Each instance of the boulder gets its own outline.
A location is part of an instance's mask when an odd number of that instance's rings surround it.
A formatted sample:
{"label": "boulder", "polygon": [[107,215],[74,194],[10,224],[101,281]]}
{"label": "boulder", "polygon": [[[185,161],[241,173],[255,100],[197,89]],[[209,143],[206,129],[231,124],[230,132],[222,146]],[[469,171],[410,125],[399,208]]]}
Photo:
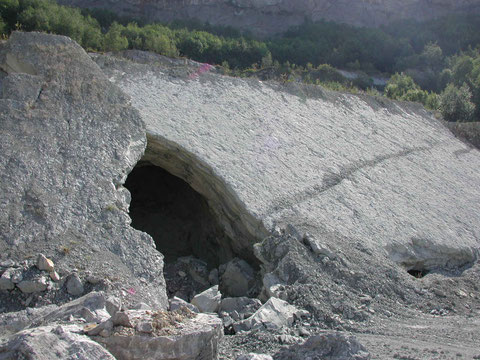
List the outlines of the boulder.
{"label": "boulder", "polygon": [[313,336],[308,339],[302,345],[294,345],[286,349],[279,352],[273,356],[273,360],[293,360],[316,359],[345,360],[370,360],[370,355],[363,345],[359,343],[356,338],[339,332],[333,333],[326,333]]}
{"label": "boulder", "polygon": [[194,305],[190,303],[189,303],[182,299],[177,297],[172,297],[174,298],[169,299],[169,310],[172,311],[185,307],[192,311],[196,313],[200,312],[198,308]]}
{"label": "boulder", "polygon": [[221,276],[220,281],[220,285],[223,293],[233,297],[246,296],[251,288],[253,287],[255,280],[254,271],[250,265],[244,260],[235,257],[234,259],[227,263],[225,270]]}
{"label": "boulder", "polygon": [[289,304],[283,300],[275,298],[271,298],[263,305],[250,317],[242,321],[233,324],[235,332],[246,331],[257,328],[278,329],[282,327],[292,325],[295,319],[306,315],[309,313],[304,310],[300,310],[294,306]]}
{"label": "boulder", "polygon": [[90,360],[115,360],[111,353],[99,344],[88,337],[80,334],[81,328],[76,325],[53,325],[24,330],[13,335],[5,340],[0,341],[0,359],[5,360],[30,359],[31,360],[61,360],[65,359]]}
{"label": "boulder", "polygon": [[47,283],[47,279],[43,276],[39,276],[31,279],[26,280],[28,279],[23,280],[17,284],[17,287],[24,293],[30,293],[41,292],[46,290],[48,285]]}
{"label": "boulder", "polygon": [[67,291],[70,295],[74,295],[75,296],[83,294],[84,290],[84,288],[83,284],[81,280],[77,274],[71,274],[66,281],[66,285]]}
{"label": "boulder", "polygon": [[249,317],[259,309],[262,305],[261,301],[255,298],[239,297],[235,297],[231,298],[226,298],[222,299],[220,307],[220,311],[227,312],[231,317],[235,317],[230,314],[236,313],[239,318],[234,320],[242,320]]}
{"label": "boulder", "polygon": [[6,269],[0,277],[0,290],[10,290],[14,289],[15,285],[12,280],[12,269]]}
{"label": "boulder", "polygon": [[111,317],[106,308],[107,301],[104,292],[91,292],[79,298],[67,303],[44,314],[35,321],[36,326],[60,321],[67,321],[73,318],[82,318],[87,314],[87,310],[90,318],[85,320],[98,323],[103,322]]}
{"label": "boulder", "polygon": [[212,287],[195,296],[191,301],[191,304],[195,305],[199,310],[200,312],[209,313],[213,313],[217,312],[220,306],[221,300],[221,294],[218,289],[218,284]]}
{"label": "boulder", "polygon": [[[172,321],[157,323],[146,313],[139,317],[134,329],[129,332],[119,328],[114,328],[113,334],[107,337],[95,337],[97,341],[103,345],[119,360],[137,360],[150,359],[167,360],[171,359],[184,360],[209,359],[216,359],[218,344],[223,335],[223,328],[221,320],[216,316],[205,314],[199,314],[193,317],[182,318],[172,317],[166,313],[162,315],[167,319],[176,319]],[[151,326],[153,321],[153,329]]]}

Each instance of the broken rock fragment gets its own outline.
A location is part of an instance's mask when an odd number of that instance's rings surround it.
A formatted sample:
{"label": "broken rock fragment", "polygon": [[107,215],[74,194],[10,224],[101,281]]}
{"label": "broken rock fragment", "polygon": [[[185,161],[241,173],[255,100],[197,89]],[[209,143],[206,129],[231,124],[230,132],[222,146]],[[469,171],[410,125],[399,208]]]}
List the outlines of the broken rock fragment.
{"label": "broken rock fragment", "polygon": [[41,254],[39,254],[37,258],[36,265],[39,270],[51,272],[54,271],[54,264],[52,260],[48,259],[45,255]]}
{"label": "broken rock fragment", "polygon": [[248,291],[253,287],[255,278],[254,276],[254,272],[250,265],[245,261],[239,258],[235,258],[229,262],[226,266],[224,273],[222,274],[220,282],[223,292],[231,296],[243,296],[247,295]]}
{"label": "broken rock fragment", "polygon": [[299,309],[283,300],[276,298],[271,298],[250,317],[233,325],[235,332],[246,331],[257,328],[277,329],[286,326],[292,325],[295,319],[308,315],[307,311]]}
{"label": "broken rock fragment", "polygon": [[294,345],[274,355],[274,360],[293,360],[316,359],[345,360],[370,360],[370,355],[363,345],[362,346],[354,336],[348,336],[338,332],[334,333],[328,333],[312,336],[304,343],[300,345]]}
{"label": "broken rock fragment", "polygon": [[32,293],[45,291],[47,288],[47,281],[45,277],[44,276],[40,276],[40,277],[28,280],[23,280],[17,284],[17,287],[24,293]]}
{"label": "broken rock fragment", "polygon": [[54,325],[52,326],[45,326],[24,330],[13,335],[6,341],[0,344],[0,348],[1,358],[7,360],[25,359],[36,360],[61,360],[65,359],[90,360],[98,359],[105,360],[116,360],[106,349],[96,342],[84,335],[79,334],[82,329],[75,325]]}
{"label": "broken rock fragment", "polygon": [[174,298],[169,299],[169,310],[172,311],[185,307],[192,311],[193,312],[198,313],[199,309],[194,305],[190,303],[189,303],[182,299],[177,297],[172,297]]}
{"label": "broken rock fragment", "polygon": [[165,360],[170,359],[186,360],[207,359],[216,359],[218,343],[223,335],[222,321],[217,316],[206,314],[194,314],[188,311],[186,312],[127,311],[123,313],[129,319],[126,323],[128,327],[120,326],[114,327],[111,335],[104,337],[99,333],[100,337],[94,338],[102,344],[118,359],[140,360],[149,359]]}
{"label": "broken rock fragment", "polygon": [[0,290],[10,290],[14,289],[15,285],[12,280],[12,270],[10,269],[6,269],[0,277]]}
{"label": "broken rock fragment", "polygon": [[218,311],[221,301],[221,294],[218,290],[218,286],[216,285],[195,296],[190,302],[197,307],[201,312],[208,313],[214,313]]}
{"label": "broken rock fragment", "polygon": [[72,274],[68,279],[66,284],[68,293],[75,296],[83,294],[84,290],[84,287],[81,280],[80,279],[77,274]]}

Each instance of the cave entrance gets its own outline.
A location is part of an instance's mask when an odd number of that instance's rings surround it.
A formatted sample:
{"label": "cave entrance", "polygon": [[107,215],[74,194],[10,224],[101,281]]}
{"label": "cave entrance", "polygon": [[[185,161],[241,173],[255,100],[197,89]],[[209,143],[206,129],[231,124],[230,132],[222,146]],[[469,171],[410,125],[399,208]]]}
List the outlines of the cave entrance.
{"label": "cave entrance", "polygon": [[147,162],[141,162],[131,171],[124,185],[131,192],[130,216],[132,220],[132,226],[151,235],[154,240],[156,247],[165,257],[165,263],[173,262],[182,257],[193,256],[206,262],[210,268],[216,267],[222,262],[231,257],[230,242],[215,217],[206,199],[183,180],[171,174],[162,168]]}

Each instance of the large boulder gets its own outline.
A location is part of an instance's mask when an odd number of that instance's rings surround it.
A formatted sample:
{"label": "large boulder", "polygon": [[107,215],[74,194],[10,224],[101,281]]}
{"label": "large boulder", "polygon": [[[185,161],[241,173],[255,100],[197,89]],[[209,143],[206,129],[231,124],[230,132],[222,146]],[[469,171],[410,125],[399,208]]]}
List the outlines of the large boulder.
{"label": "large boulder", "polygon": [[[112,282],[121,281],[116,290],[130,301],[142,300],[166,309],[167,302],[162,272],[163,262],[162,255],[155,250],[152,239],[147,235],[131,228],[128,213],[129,194],[122,186],[127,175],[141,156],[146,143],[145,127],[139,114],[130,104],[129,97],[108,79],[82,48],[69,38],[44,34],[15,32],[0,48],[0,162],[0,251],[3,259],[7,257],[19,261],[27,254],[50,253],[56,270],[65,273],[88,261],[89,270],[100,278]],[[45,286],[39,282],[17,285],[25,292],[42,290]],[[1,288],[12,288],[5,275]],[[70,292],[77,296],[84,291],[78,287]],[[134,289],[126,292],[120,288]]]}
{"label": "large boulder", "polygon": [[78,325],[57,325],[53,326],[47,326],[24,330],[0,342],[0,359],[5,360],[27,359],[34,360],[56,360],[67,359],[90,360],[115,360],[115,357],[99,344],[88,337],[81,334],[82,330]]}
{"label": "large boulder", "polygon": [[193,314],[187,310],[183,313],[189,316],[178,317],[180,313],[169,313],[143,312],[143,316],[141,311],[126,313],[127,322],[122,326],[114,327],[112,335],[104,337],[97,337],[97,341],[103,345],[119,360],[131,360],[152,359],[163,360],[176,359],[180,360],[217,359],[218,343],[223,335],[223,328],[221,320],[217,316],[205,314]]}

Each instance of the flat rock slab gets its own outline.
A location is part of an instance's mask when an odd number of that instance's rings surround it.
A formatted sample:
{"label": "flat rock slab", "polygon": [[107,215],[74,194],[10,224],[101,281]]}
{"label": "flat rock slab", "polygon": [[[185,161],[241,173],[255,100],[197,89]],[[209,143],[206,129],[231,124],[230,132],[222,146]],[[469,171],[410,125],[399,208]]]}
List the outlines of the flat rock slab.
{"label": "flat rock slab", "polygon": [[234,240],[231,246],[238,253],[249,248],[253,242],[264,236],[277,225],[294,224],[300,232],[308,231],[312,236],[332,245],[348,247],[358,242],[378,253],[388,252],[391,259],[408,267],[453,267],[467,264],[475,260],[480,237],[480,152],[457,139],[428,112],[416,104],[392,102],[382,98],[327,92],[318,87],[263,83],[254,79],[238,79],[218,75],[199,64],[197,68],[157,61],[158,65],[141,64],[95,55],[95,60],[115,83],[132,97],[132,101],[147,125],[148,146],[144,158],[184,179],[207,198]]}
{"label": "flat rock slab", "polygon": [[222,322],[217,316],[205,314],[199,314],[192,318],[177,324],[173,327],[168,329],[168,334],[160,336],[116,333],[106,338],[97,337],[97,340],[102,344],[119,360],[137,360],[150,359],[165,360],[170,359],[185,360],[208,359],[217,359],[218,343],[223,335],[223,327]]}

